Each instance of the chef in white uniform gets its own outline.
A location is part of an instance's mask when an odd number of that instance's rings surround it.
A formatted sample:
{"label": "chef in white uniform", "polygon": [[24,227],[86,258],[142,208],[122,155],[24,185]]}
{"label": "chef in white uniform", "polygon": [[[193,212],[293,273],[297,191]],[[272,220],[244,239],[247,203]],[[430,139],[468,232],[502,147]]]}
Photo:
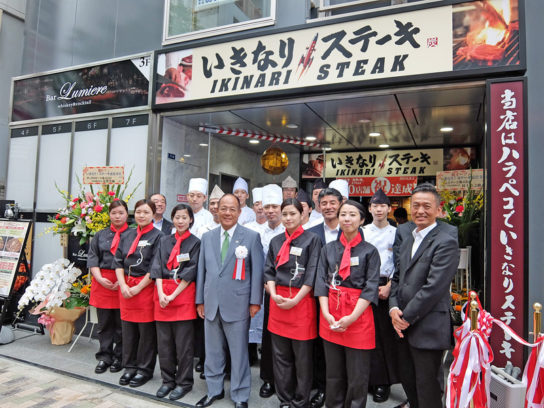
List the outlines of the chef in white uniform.
{"label": "chef in white uniform", "polygon": [[207,197],[208,180],[201,178],[192,178],[189,182],[188,194],[187,195],[189,204],[193,210],[194,218],[194,223],[190,230],[192,234],[200,238],[199,232],[201,228],[212,223],[213,221],[213,217],[211,213],[203,207]]}
{"label": "chef in white uniform", "polygon": [[260,233],[260,231],[265,225],[267,221],[266,215],[262,203],[262,193],[263,187],[252,188],[253,210],[256,216],[256,220],[245,224],[245,227],[249,228],[255,231]]}
{"label": "chef in white uniform", "polygon": [[249,191],[247,182],[242,178],[238,177],[235,182],[233,188],[233,194],[239,199],[241,207],[241,212],[240,216],[238,220],[238,224],[244,225],[250,222],[255,221],[256,217],[255,212],[250,208],[246,204],[247,200],[249,197]]}
{"label": "chef in white uniform", "polygon": [[211,223],[202,227],[198,232],[198,236],[201,237],[204,233],[209,231],[219,226],[220,226],[218,212],[218,205],[220,198],[225,194],[218,185],[215,185],[210,195],[209,200],[208,208],[213,217],[213,219]]}

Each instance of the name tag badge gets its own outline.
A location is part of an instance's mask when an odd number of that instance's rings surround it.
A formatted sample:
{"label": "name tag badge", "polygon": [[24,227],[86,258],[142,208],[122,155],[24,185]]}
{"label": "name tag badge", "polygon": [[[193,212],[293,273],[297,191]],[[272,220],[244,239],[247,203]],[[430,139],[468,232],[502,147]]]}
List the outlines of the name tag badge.
{"label": "name tag badge", "polygon": [[302,248],[298,247],[291,247],[290,252],[291,255],[297,256],[301,256],[302,252]]}
{"label": "name tag badge", "polygon": [[177,256],[177,261],[178,263],[183,262],[189,261],[190,259],[189,254],[187,253],[182,253]]}
{"label": "name tag badge", "polygon": [[350,260],[350,266],[358,266],[359,264],[359,258],[357,257],[351,257]]}
{"label": "name tag badge", "polygon": [[148,241],[146,240],[140,240],[138,243],[138,247],[144,247],[148,245]]}

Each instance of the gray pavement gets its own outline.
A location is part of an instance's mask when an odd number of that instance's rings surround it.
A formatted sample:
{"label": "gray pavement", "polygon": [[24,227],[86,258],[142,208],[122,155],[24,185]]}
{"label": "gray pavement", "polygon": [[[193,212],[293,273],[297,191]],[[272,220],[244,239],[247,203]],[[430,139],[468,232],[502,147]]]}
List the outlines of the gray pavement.
{"label": "gray pavement", "polygon": [[[155,398],[155,393],[161,384],[158,362],[153,379],[143,386],[135,389],[118,385],[118,380],[122,372],[113,374],[108,371],[103,374],[94,374],[96,362],[94,354],[98,348],[98,342],[82,336],[71,352],[67,352],[71,345],[57,346],[51,345],[48,335],[31,334],[27,331],[15,330],[16,342],[0,346],[0,395],[2,408],[51,407],[115,407],[142,407],[193,406],[206,392],[205,380],[200,380],[196,372],[193,390],[182,399],[176,402]],[[279,401],[276,396],[266,399],[260,398],[258,394],[261,383],[258,367],[252,367],[252,387],[249,407],[279,407]],[[392,387],[391,397],[387,402],[379,404],[373,402],[370,394],[367,408],[391,408],[403,401],[404,393],[400,385],[396,385]],[[225,385],[226,398],[213,404],[214,408],[233,407],[229,397],[229,385],[228,380]]]}

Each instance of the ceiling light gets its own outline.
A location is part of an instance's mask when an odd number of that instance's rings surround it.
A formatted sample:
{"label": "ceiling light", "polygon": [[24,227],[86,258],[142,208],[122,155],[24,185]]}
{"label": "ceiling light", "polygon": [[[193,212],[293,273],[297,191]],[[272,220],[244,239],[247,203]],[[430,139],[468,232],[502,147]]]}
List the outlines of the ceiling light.
{"label": "ceiling light", "polygon": [[381,144],[377,147],[382,148],[388,148],[391,146],[388,144]]}
{"label": "ceiling light", "polygon": [[323,150],[326,151],[330,151],[333,149],[330,147],[323,147]]}
{"label": "ceiling light", "polygon": [[250,139],[249,142],[251,144],[258,144],[261,142],[258,140],[254,139]]}
{"label": "ceiling light", "polygon": [[199,145],[203,147],[207,147],[209,145],[206,143],[200,143]]}
{"label": "ceiling light", "polygon": [[440,131],[444,133],[451,132],[454,130],[453,127],[447,126],[440,128]]}
{"label": "ceiling light", "polygon": [[299,127],[298,124],[290,123],[291,124],[287,124],[286,127],[291,129],[295,129]]}
{"label": "ceiling light", "polygon": [[377,132],[370,132],[369,135],[371,137],[377,137],[381,136],[381,133]]}
{"label": "ceiling light", "polygon": [[316,136],[310,135],[308,136],[306,136],[305,139],[307,141],[315,141],[317,139]]}
{"label": "ceiling light", "polygon": [[189,154],[185,154],[182,156],[187,157],[191,157],[191,155]]}
{"label": "ceiling light", "polygon": [[363,119],[359,119],[358,122],[361,123],[370,123],[371,121],[370,119],[366,118],[361,118]]}

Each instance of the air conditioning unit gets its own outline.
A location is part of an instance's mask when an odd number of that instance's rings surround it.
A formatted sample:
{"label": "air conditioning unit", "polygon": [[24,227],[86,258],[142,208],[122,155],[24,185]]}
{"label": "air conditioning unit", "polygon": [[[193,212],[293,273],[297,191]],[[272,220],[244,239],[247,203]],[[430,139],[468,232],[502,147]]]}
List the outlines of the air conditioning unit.
{"label": "air conditioning unit", "polygon": [[524,405],[524,400],[526,393],[526,388],[523,383],[505,372],[503,368],[491,366],[490,397],[490,408],[522,408]]}

